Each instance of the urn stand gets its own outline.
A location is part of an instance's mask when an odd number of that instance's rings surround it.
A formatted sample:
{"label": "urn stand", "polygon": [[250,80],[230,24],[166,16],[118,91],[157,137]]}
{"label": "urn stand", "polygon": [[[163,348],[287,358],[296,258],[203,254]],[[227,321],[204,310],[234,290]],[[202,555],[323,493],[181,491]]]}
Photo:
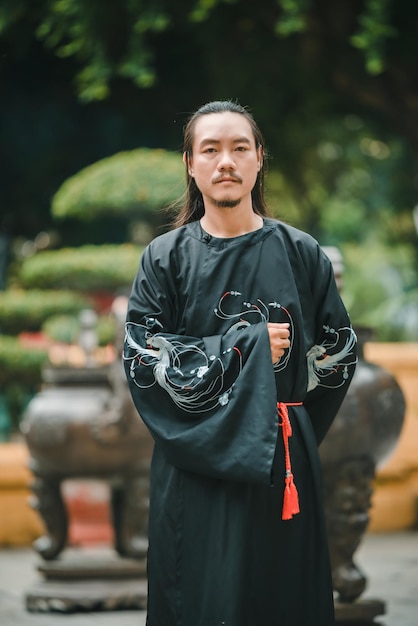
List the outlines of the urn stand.
{"label": "urn stand", "polygon": [[336,606],[336,620],[345,624],[373,624],[376,616],[385,612],[384,603],[379,600],[371,601],[359,600],[367,585],[367,578],[352,559],[367,529],[376,468],[385,462],[393,450],[400,434],[405,414],[405,398],[395,378],[381,367],[364,360],[363,349],[364,343],[371,339],[372,331],[360,327],[356,331],[358,338],[358,364],[350,387],[337,416],[320,448],[323,476],[325,513],[328,532],[334,591],[337,595]]}

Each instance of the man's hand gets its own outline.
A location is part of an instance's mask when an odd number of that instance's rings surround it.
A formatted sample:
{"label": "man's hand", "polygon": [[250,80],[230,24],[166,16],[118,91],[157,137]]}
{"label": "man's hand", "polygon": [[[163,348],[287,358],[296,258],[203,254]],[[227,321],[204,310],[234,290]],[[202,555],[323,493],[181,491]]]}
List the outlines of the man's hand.
{"label": "man's hand", "polygon": [[277,363],[284,354],[285,350],[290,347],[290,338],[289,323],[271,323],[267,323],[267,328],[269,335],[272,358],[272,363]]}

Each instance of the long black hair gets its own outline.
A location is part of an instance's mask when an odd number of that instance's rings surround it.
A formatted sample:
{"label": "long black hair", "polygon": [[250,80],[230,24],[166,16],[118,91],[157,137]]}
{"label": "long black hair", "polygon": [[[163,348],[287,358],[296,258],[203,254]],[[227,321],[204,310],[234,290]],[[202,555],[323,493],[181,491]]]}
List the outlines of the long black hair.
{"label": "long black hair", "polygon": [[259,215],[268,217],[269,213],[264,197],[264,181],[266,170],[266,155],[264,147],[264,140],[261,132],[251,113],[245,108],[235,102],[229,100],[210,102],[200,107],[189,119],[184,128],[183,151],[186,156],[186,190],[184,196],[172,206],[177,212],[172,227],[179,227],[185,224],[201,219],[204,214],[204,205],[202,195],[196,184],[194,179],[189,173],[187,165],[191,156],[194,137],[194,130],[197,120],[204,115],[229,112],[236,113],[244,116],[251,126],[257,150],[261,148],[262,156],[261,167],[251,193],[253,209]]}

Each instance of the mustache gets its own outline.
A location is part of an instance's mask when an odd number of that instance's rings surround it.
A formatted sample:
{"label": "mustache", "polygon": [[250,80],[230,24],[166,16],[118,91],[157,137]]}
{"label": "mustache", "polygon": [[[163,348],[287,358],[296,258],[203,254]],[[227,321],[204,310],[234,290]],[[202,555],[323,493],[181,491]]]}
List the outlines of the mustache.
{"label": "mustache", "polygon": [[221,174],[213,179],[212,178],[212,183],[215,184],[219,182],[220,182],[226,178],[234,180],[236,182],[241,183],[243,182],[241,177],[234,173],[229,173],[227,174]]}

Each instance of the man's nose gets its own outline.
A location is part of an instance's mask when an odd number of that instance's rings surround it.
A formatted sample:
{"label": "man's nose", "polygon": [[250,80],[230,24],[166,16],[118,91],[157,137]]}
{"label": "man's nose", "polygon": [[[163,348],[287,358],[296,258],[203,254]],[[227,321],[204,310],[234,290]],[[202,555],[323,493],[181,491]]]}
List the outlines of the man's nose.
{"label": "man's nose", "polygon": [[218,162],[218,167],[220,170],[229,169],[234,169],[235,167],[235,162],[233,158],[233,156],[231,152],[227,150],[225,150],[221,152],[219,161]]}

